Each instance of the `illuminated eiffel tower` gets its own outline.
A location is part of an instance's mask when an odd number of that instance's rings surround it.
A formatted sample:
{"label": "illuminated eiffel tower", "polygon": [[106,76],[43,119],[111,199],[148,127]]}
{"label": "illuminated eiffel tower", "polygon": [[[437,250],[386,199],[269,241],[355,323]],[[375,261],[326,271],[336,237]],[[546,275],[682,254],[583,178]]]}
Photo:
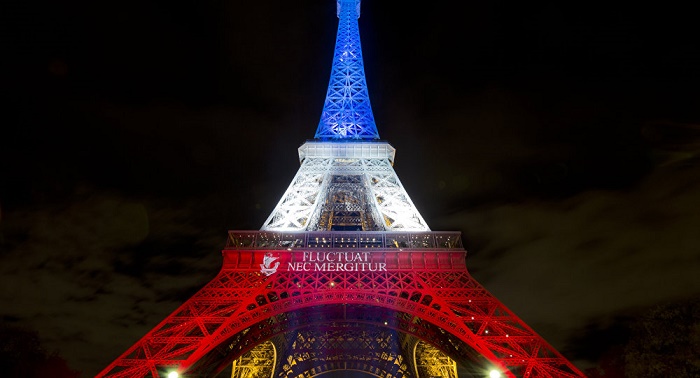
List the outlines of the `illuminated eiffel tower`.
{"label": "illuminated eiffel tower", "polygon": [[431,232],[404,189],[393,168],[395,149],[379,138],[368,95],[359,36],[360,0],[337,0],[338,29],[330,81],[320,121],[314,139],[299,147],[300,168],[284,195],[259,231],[230,231],[223,255],[223,267],[215,278],[102,371],[97,377],[163,377],[178,374],[185,377],[213,377],[230,368],[232,377],[272,377],[287,378],[325,376],[426,377],[484,377],[494,370],[507,377],[584,377],[581,372],[469,275],[460,232]]}

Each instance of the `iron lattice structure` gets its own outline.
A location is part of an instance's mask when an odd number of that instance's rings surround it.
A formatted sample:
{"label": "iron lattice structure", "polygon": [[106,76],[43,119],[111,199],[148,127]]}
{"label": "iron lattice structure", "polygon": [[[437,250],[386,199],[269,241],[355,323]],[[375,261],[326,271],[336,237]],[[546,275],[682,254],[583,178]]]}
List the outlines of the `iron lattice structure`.
{"label": "iron lattice structure", "polygon": [[395,150],[388,143],[379,141],[367,95],[358,31],[359,0],[338,0],[339,25],[331,80],[317,137],[299,148],[300,170],[260,231],[230,231],[223,254],[223,267],[215,278],[107,367],[97,377],[162,377],[174,370],[186,377],[212,377],[231,367],[231,378],[309,378],[334,372],[359,372],[378,377],[484,377],[487,369],[496,369],[508,377],[585,377],[581,372],[485,289],[468,273],[460,232],[432,232],[405,191],[393,168]]}
{"label": "iron lattice structure", "polygon": [[263,225],[261,230],[289,231],[346,230],[389,231],[427,231],[429,228],[408,195],[392,166],[395,153],[395,149],[386,142],[365,142],[339,143],[315,141],[309,141],[299,148],[301,166],[282,198]]}
{"label": "iron lattice structure", "polygon": [[364,69],[358,22],[360,14],[360,0],[337,0],[337,13],[339,21],[330,80],[320,122],[315,135],[315,139],[328,140],[366,140],[379,139],[378,133],[371,107]]}
{"label": "iron lattice structure", "polygon": [[[426,376],[416,369],[427,365],[444,366],[445,357],[437,358],[435,351],[407,353],[400,337],[412,337],[423,341],[458,363],[482,372],[490,365],[510,377],[584,377],[582,373],[470,276],[459,232],[390,233],[384,232],[319,232],[285,233],[258,231],[231,231],[223,253],[224,263],[221,271],[214,279],[101,373],[98,377],[158,377],[173,369],[188,377],[211,377],[265,341],[271,341],[278,352],[274,368],[267,367],[273,377],[314,376],[330,370],[359,370],[373,372],[380,376]],[[276,270],[269,275],[260,268],[273,265],[265,258],[275,257]],[[249,362],[244,368],[258,372],[266,366],[253,368]]]}

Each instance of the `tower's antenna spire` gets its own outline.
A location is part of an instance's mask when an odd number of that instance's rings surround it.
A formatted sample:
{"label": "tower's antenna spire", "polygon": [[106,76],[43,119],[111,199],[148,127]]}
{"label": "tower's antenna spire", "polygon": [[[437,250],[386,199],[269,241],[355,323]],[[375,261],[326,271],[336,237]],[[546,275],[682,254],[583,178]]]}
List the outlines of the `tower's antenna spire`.
{"label": "tower's antenna spire", "polygon": [[358,19],[360,15],[360,0],[337,0],[337,14],[339,21],[330,80],[320,122],[315,135],[315,139],[328,140],[365,140],[380,139],[371,108],[365,75],[359,34]]}

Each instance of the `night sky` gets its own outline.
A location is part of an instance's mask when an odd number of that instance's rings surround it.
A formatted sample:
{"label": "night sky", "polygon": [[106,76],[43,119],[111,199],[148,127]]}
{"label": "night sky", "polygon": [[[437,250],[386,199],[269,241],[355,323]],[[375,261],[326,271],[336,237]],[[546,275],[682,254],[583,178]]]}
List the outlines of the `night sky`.
{"label": "night sky", "polygon": [[[0,129],[0,318],[4,324],[35,330],[48,350],[56,350],[86,378],[95,375],[217,274],[227,230],[258,230],[298,170],[297,147],[314,136],[328,83],[337,25],[334,1],[61,1],[12,0],[0,6],[2,125]],[[581,369],[593,366],[604,351],[621,342],[618,329],[653,305],[700,297],[700,59],[696,13],[671,3],[556,2],[438,1],[415,3],[365,0],[359,22],[369,91],[380,135],[397,149],[395,169],[411,198],[433,231],[462,231],[468,253],[467,264],[474,277]]]}

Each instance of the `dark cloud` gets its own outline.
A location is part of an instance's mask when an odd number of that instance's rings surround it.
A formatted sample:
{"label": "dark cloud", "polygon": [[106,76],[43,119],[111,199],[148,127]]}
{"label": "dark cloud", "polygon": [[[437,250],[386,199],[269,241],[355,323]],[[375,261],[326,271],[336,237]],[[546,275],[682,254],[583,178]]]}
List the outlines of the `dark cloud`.
{"label": "dark cloud", "polygon": [[2,316],[20,325],[36,328],[47,348],[59,350],[72,366],[80,367],[85,375],[95,373],[115,355],[105,356],[105,350],[114,354],[134,342],[197,290],[215,273],[220,264],[218,253],[210,253],[223,247],[221,238],[211,239],[211,232],[191,223],[191,204],[184,204],[180,209],[158,208],[155,201],[129,199],[115,194],[84,189],[77,200],[65,204],[8,213],[2,227],[6,240],[17,240],[13,248],[3,254],[3,263],[0,269],[0,301],[12,305],[3,307]]}
{"label": "dark cloud", "polygon": [[474,247],[468,252],[470,269],[475,277],[504,303],[555,346],[565,349],[572,338],[594,322],[600,326],[611,321],[613,317],[668,300],[697,297],[700,293],[700,285],[696,278],[700,263],[697,247],[700,243],[700,237],[695,230],[700,222],[697,212],[700,202],[699,166],[676,166],[657,169],[632,188],[618,191],[589,191],[563,200],[535,201],[483,206],[452,215],[443,222],[456,225]]}

